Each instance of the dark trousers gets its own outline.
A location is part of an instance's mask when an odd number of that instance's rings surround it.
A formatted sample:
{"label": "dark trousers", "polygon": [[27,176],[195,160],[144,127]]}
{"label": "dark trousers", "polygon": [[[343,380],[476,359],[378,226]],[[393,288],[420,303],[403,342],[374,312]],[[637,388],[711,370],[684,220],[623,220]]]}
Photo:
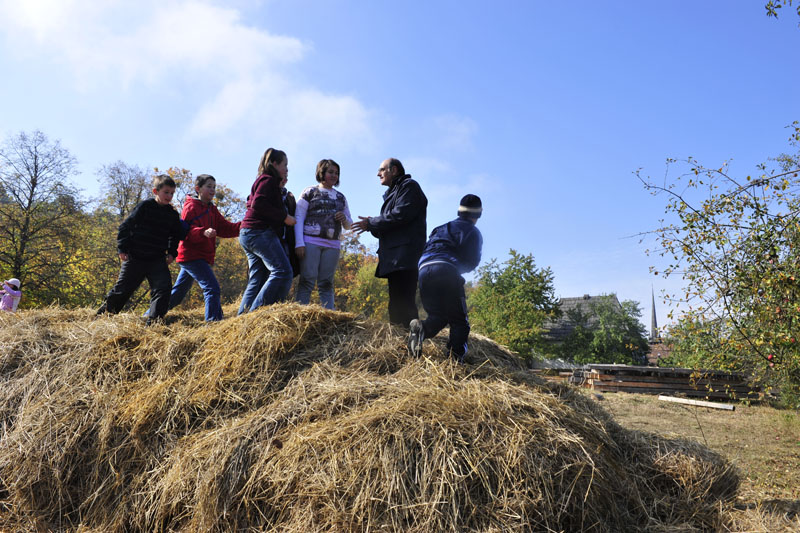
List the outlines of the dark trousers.
{"label": "dark trousers", "polygon": [[117,282],[108,294],[98,313],[106,312],[115,314],[120,311],[145,278],[149,281],[151,295],[151,304],[147,315],[151,318],[163,318],[168,312],[172,282],[171,275],[164,257],[152,260],[143,260],[131,257],[122,264]]}
{"label": "dark trousers", "polygon": [[424,267],[419,273],[419,284],[420,294],[423,306],[428,316],[423,322],[425,338],[435,337],[447,324],[450,328],[449,340],[447,346],[451,351],[453,356],[462,362],[467,350],[467,343],[470,327],[468,319],[463,277],[457,271],[453,266],[445,264],[435,264]]}
{"label": "dark trousers", "polygon": [[418,278],[418,271],[414,269],[393,272],[387,275],[387,279],[389,292],[389,300],[388,304],[389,318],[391,323],[408,328],[412,319],[418,318],[418,310],[416,304],[416,293]]}

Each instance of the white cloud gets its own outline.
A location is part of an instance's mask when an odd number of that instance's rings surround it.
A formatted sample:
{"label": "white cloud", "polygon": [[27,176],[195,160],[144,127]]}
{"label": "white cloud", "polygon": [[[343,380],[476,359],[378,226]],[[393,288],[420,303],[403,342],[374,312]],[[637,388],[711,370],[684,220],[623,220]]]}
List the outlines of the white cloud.
{"label": "white cloud", "polygon": [[253,135],[253,127],[274,127],[286,144],[317,139],[333,148],[362,147],[372,139],[372,114],[355,97],[326,93],[316,88],[293,83],[284,72],[286,66],[302,60],[311,46],[292,37],[275,35],[256,27],[245,24],[239,11],[201,0],[124,2],[98,2],[71,0],[0,0],[0,32],[5,32],[19,54],[38,53],[52,58],[73,75],[76,88],[86,91],[124,90],[143,83],[151,92],[197,89],[187,95],[197,108],[185,134],[189,139],[218,138],[236,130],[241,135]]}
{"label": "white cloud", "polygon": [[461,116],[454,114],[446,114],[434,118],[433,122],[438,134],[440,144],[442,148],[459,151],[465,151],[470,150],[474,147],[473,142],[473,138],[477,134],[478,128],[477,123],[470,118]]}
{"label": "white cloud", "polygon": [[222,80],[232,76],[242,77],[281,64],[300,60],[307,47],[297,39],[274,35],[244,24],[238,11],[213,5],[199,0],[152,2],[105,2],[33,0],[22,2],[2,0],[0,11],[4,17],[4,30],[12,34],[16,42],[27,41],[62,60],[79,77],[89,76],[97,80],[108,75],[117,76],[125,82],[154,81],[169,75],[173,69]]}
{"label": "white cloud", "polygon": [[412,157],[403,159],[403,163],[405,170],[415,176],[419,176],[425,179],[436,179],[441,180],[443,176],[448,177],[452,175],[453,171],[451,166],[448,162],[438,158],[432,157]]}

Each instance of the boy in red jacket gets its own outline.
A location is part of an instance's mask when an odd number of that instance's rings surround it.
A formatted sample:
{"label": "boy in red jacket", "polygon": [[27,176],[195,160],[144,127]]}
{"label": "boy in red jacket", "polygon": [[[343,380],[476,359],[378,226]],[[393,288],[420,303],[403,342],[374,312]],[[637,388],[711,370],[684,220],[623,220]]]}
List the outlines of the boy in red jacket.
{"label": "boy in red jacket", "polygon": [[197,281],[204,293],[206,321],[217,321],[223,318],[220,294],[220,287],[212,268],[214,262],[217,243],[216,237],[230,238],[239,236],[241,222],[233,223],[224,218],[212,201],[216,192],[216,179],[207,173],[196,176],[195,185],[196,197],[187,197],[184,203],[181,218],[190,225],[187,235],[178,247],[178,255],[176,260],[180,267],[180,271],[171,292],[169,305],[170,309],[180,304],[192,286],[193,281]]}

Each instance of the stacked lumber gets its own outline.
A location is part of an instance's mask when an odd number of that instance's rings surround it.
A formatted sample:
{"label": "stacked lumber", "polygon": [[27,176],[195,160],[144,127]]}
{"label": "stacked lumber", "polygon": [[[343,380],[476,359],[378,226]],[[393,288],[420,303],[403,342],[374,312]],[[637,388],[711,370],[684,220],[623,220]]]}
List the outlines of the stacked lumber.
{"label": "stacked lumber", "polygon": [[680,394],[685,396],[712,399],[757,399],[761,388],[752,386],[745,374],[734,372],[667,367],[636,366],[609,364],[591,364],[575,370],[569,380],[571,384],[587,387],[600,392],[630,392],[646,394]]}

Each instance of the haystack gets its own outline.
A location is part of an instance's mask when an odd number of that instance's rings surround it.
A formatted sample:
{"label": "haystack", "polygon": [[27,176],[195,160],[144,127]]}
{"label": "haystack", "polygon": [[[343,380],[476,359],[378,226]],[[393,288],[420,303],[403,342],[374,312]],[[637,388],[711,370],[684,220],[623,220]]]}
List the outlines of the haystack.
{"label": "haystack", "polygon": [[286,303],[213,324],[203,324],[201,311],[174,314],[166,324],[148,328],[130,314],[94,319],[90,311],[50,309],[0,317],[0,529],[98,532],[205,531],[407,531],[411,532],[590,531],[713,531],[721,526],[720,503],[735,495],[738,473],[719,456],[698,444],[621,429],[602,408],[579,392],[541,382],[524,370],[516,355],[482,337],[473,336],[467,364],[460,367],[445,357],[443,338],[426,342],[422,359],[408,357],[402,331],[346,313]]}

